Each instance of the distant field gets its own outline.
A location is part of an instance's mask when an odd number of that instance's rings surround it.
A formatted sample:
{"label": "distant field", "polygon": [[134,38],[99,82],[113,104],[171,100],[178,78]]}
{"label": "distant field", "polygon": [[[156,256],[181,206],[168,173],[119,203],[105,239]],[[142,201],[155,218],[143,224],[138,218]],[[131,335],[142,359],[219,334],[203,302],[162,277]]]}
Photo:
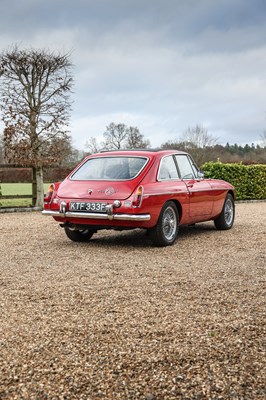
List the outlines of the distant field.
{"label": "distant field", "polygon": [[[2,183],[1,186],[2,195],[11,195],[9,196],[16,195],[30,195],[32,194],[32,190],[31,183]],[[0,206],[2,207],[6,207],[31,206],[31,200],[30,198],[22,199],[2,199],[1,201],[1,195],[0,198]],[[49,185],[49,183],[45,183],[44,186],[44,192],[46,192]]]}

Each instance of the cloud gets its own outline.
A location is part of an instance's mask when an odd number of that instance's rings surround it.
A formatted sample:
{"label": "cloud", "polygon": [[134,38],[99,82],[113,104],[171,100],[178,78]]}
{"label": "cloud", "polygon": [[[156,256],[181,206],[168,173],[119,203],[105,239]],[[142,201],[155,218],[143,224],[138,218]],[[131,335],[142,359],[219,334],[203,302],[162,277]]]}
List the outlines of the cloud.
{"label": "cloud", "polygon": [[265,44],[266,26],[265,18],[266,4],[264,0],[229,0],[214,1],[210,0],[187,0],[181,3],[174,0],[153,0],[152,7],[150,0],[75,0],[63,0],[40,2],[33,0],[1,0],[0,13],[0,48],[5,49],[13,43],[21,43],[22,47],[44,47],[55,51],[70,52],[74,65],[75,87],[73,97],[74,102],[71,125],[74,142],[78,147],[84,147],[84,136],[100,136],[109,122],[121,122],[139,127],[140,131],[156,146],[165,141],[175,139],[188,127],[198,123],[206,125],[210,132],[219,137],[221,144],[227,141],[242,143],[256,141],[265,128],[266,48]]}

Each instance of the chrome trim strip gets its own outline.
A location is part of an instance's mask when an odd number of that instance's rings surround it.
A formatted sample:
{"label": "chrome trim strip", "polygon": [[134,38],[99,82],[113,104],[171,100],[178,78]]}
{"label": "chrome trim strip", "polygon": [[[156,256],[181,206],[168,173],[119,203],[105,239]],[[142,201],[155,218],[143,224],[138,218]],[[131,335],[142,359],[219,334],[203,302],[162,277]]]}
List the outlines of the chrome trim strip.
{"label": "chrome trim strip", "polygon": [[193,188],[189,188],[189,190],[177,190],[173,192],[167,192],[149,193],[145,193],[143,197],[154,196],[170,195],[185,194],[189,194],[199,192],[210,192],[220,190],[225,190],[227,189],[219,188],[213,188],[209,187],[211,188],[207,188],[200,190],[190,190]]}
{"label": "chrome trim strip", "polygon": [[114,215],[103,214],[75,212],[69,212],[69,211],[64,214],[60,213],[59,211],[47,210],[43,210],[41,215],[49,216],[65,218],[71,218],[92,219],[107,219],[111,220],[132,221],[149,221],[151,218],[150,214],[113,214]]}
{"label": "chrome trim strip", "polygon": [[183,194],[181,193],[186,194],[188,194],[188,191],[176,190],[177,191],[170,192],[166,192],[150,193],[145,193],[143,197],[157,196],[168,195],[172,195]]}

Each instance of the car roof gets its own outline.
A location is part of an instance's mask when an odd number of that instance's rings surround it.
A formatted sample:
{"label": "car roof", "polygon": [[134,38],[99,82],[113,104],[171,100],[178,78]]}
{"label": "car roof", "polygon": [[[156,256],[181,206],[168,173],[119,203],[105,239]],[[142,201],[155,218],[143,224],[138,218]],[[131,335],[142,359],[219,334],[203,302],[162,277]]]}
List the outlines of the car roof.
{"label": "car roof", "polygon": [[117,150],[103,151],[99,153],[92,154],[93,156],[98,155],[96,156],[103,155],[148,155],[155,155],[155,153],[164,156],[162,155],[181,154],[187,154],[186,152],[178,150],[170,149],[149,148],[147,149],[127,149]]}

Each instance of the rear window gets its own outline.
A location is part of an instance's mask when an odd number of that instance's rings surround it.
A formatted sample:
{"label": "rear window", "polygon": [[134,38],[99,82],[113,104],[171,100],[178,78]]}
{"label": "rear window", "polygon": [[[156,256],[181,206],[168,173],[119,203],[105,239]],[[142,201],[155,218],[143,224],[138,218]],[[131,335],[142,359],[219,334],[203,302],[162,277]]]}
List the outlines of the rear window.
{"label": "rear window", "polygon": [[105,157],[93,158],[88,160],[72,175],[71,179],[74,180],[129,180],[134,178],[140,173],[147,163],[149,159],[142,157]]}

